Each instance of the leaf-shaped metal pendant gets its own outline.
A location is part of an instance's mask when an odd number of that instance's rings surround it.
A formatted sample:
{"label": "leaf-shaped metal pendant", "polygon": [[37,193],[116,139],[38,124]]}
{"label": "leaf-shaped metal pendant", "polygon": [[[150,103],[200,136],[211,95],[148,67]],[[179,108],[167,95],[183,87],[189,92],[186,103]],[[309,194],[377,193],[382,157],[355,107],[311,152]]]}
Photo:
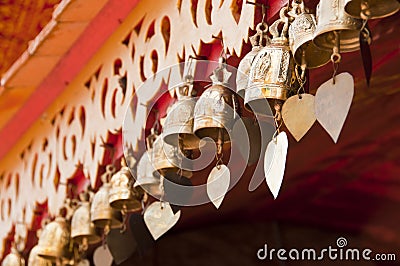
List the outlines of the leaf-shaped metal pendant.
{"label": "leaf-shaped metal pendant", "polygon": [[282,117],[285,124],[287,128],[296,140],[299,141],[308,131],[312,126],[316,120],[314,102],[314,96],[310,94],[302,94],[293,96],[286,100],[282,108]]}
{"label": "leaf-shaped metal pendant", "polygon": [[287,136],[285,132],[281,132],[275,139],[271,140],[267,147],[264,159],[264,169],[266,181],[269,188],[275,199],[277,198],[283,179],[284,174],[285,170],[288,142]]}
{"label": "leaf-shaped metal pendant", "polygon": [[210,173],[207,182],[207,193],[209,198],[214,205],[217,209],[219,208],[228,190],[230,182],[230,173],[229,168],[224,165],[218,165],[220,166],[215,166]]}
{"label": "leaf-shaped metal pendant", "polygon": [[111,266],[113,262],[113,258],[110,251],[106,245],[105,245],[97,248],[94,252],[93,257],[94,265],[97,266]]}
{"label": "leaf-shaped metal pendant", "polygon": [[328,80],[319,87],[316,93],[315,100],[315,113],[318,121],[331,137],[336,144],[346,118],[347,117],[354,93],[354,81],[352,75],[346,72],[340,74],[335,77],[335,85],[332,79]]}
{"label": "leaf-shaped metal pendant", "polygon": [[167,202],[153,202],[146,210],[144,214],[144,220],[146,225],[155,241],[164,234],[175,225],[178,221],[181,214],[181,210],[174,214],[169,203]]}

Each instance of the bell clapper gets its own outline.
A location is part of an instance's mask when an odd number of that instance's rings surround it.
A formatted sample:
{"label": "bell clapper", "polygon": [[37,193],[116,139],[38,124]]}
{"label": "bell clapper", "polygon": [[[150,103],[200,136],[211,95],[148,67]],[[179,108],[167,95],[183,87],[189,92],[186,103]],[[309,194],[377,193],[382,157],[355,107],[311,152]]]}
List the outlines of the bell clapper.
{"label": "bell clapper", "polygon": [[223,137],[222,130],[220,127],[218,130],[218,137],[216,145],[217,145],[216,158],[217,162],[215,163],[218,170],[222,167],[219,165],[223,164],[223,160],[222,162],[223,156],[223,145],[224,141]]}
{"label": "bell clapper", "polygon": [[371,16],[371,11],[369,5],[368,0],[361,0],[361,7],[360,18],[364,20],[362,29],[361,30],[364,28],[368,20]]}
{"label": "bell clapper", "polygon": [[[303,50],[302,53],[302,60],[301,65],[297,65],[296,63],[295,72],[295,77],[300,85],[297,91],[297,96],[298,94],[299,99],[302,99],[301,93],[305,93],[304,86],[306,82],[307,81],[305,76],[306,72],[307,64],[305,58],[305,50]],[[300,68],[300,72],[299,74],[299,70]]]}
{"label": "bell clapper", "polygon": [[274,107],[275,111],[274,120],[276,128],[276,129],[272,137],[272,139],[276,144],[277,140],[277,136],[278,136],[280,132],[280,128],[282,125],[282,121],[281,108],[281,104],[277,101],[276,100]]}
{"label": "bell clapper", "polygon": [[331,56],[331,60],[333,67],[333,77],[332,75],[333,84],[335,84],[335,78],[338,68],[339,64],[341,60],[340,49],[340,32],[338,31],[334,31],[335,40],[335,44],[333,48],[333,52]]}
{"label": "bell clapper", "polygon": [[123,204],[121,212],[122,214],[122,224],[121,226],[120,233],[124,233],[125,232],[127,228],[126,225],[128,214],[128,209],[126,205],[127,204]]}

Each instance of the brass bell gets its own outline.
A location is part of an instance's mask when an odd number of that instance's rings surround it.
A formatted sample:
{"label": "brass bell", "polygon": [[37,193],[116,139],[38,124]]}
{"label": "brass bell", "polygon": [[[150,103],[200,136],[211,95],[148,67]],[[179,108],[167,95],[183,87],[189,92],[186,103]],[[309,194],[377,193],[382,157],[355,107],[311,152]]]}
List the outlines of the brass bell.
{"label": "brass bell", "polygon": [[313,40],[316,45],[322,49],[331,50],[336,47],[339,49],[339,52],[351,52],[359,49],[359,41],[360,31],[362,27],[362,20],[354,18],[346,14],[344,10],[346,0],[321,0],[317,7],[316,14],[317,26],[315,31]]}
{"label": "brass bell", "polygon": [[100,241],[101,237],[97,235],[94,224],[91,222],[90,211],[90,202],[86,199],[82,199],[84,201],[80,202],[81,206],[76,209],[71,220],[71,236],[74,241],[78,244],[82,246],[83,250],[87,249],[89,244],[94,244]]}
{"label": "brass bell", "polygon": [[112,208],[125,212],[131,212],[138,211],[142,209],[142,200],[144,196],[144,191],[140,187],[134,188],[133,185],[134,180],[131,174],[130,169],[126,165],[125,160],[123,157],[121,160],[121,169],[116,173],[112,177],[110,182],[111,184],[111,188],[109,196],[109,203]]}
{"label": "brass bell", "polygon": [[153,144],[153,148],[151,152],[151,162],[155,170],[154,173],[156,176],[157,172],[165,177],[171,177],[179,175],[189,178],[192,176],[192,172],[184,169],[190,169],[190,161],[186,159],[186,158],[177,146],[170,145],[164,141],[163,136],[159,134],[156,138]]}
{"label": "brass bell", "polygon": [[23,258],[16,249],[17,248],[13,247],[12,246],[11,251],[4,259],[1,265],[4,266],[23,266],[25,265],[25,261]]}
{"label": "brass bell", "polygon": [[159,172],[155,171],[154,167],[151,162],[151,149],[149,149],[145,152],[144,152],[137,165],[137,179],[133,187],[141,186],[147,193],[153,196],[157,197],[161,196],[162,192],[160,186],[160,179]]}
{"label": "brass bell", "polygon": [[[107,179],[107,174],[104,174],[102,177],[103,184],[94,196],[92,201],[91,208],[91,220],[96,227],[103,228],[107,231],[112,228],[120,228],[122,225],[122,215],[120,211],[115,210],[110,206],[109,201],[109,195],[111,186]],[[112,172],[111,167],[113,166],[109,165],[106,170],[110,173]]]}
{"label": "brass bell", "polygon": [[40,250],[40,246],[36,245],[31,250],[29,254],[28,262],[28,266],[52,266],[52,265],[51,261],[45,259],[40,257],[38,254]]}
{"label": "brass bell", "polygon": [[400,5],[399,1],[395,0],[346,0],[345,11],[347,14],[353,17],[365,19],[374,19],[386,17],[395,14],[400,9]]}
{"label": "brass bell", "polygon": [[53,221],[46,225],[41,234],[38,243],[39,248],[38,255],[43,258],[54,262],[61,259],[70,257],[71,253],[69,249],[70,243],[70,227],[64,217],[59,216]]}
{"label": "brass bell", "polygon": [[259,23],[256,28],[257,32],[254,36],[250,37],[250,41],[252,45],[252,50],[243,57],[238,66],[236,80],[236,91],[238,95],[244,98],[245,93],[245,89],[247,89],[251,65],[255,57],[263,46],[264,39],[268,45],[269,41],[269,38],[267,34],[268,32],[268,25],[265,23]]}
{"label": "brass bell", "polygon": [[193,81],[191,78],[188,78],[184,85],[176,88],[176,92],[178,99],[176,103],[172,105],[170,110],[167,115],[166,119],[164,123],[163,132],[163,137],[165,142],[171,145],[176,146],[181,146],[185,150],[191,150],[198,149],[200,140],[193,132],[193,128],[194,110],[196,102],[196,99],[192,97]]}
{"label": "brass bell", "polygon": [[319,48],[313,43],[313,39],[314,33],[316,29],[316,20],[313,14],[306,13],[303,0],[299,2],[301,3],[297,5],[296,1],[293,1],[293,7],[292,11],[295,18],[289,27],[289,42],[292,54],[295,60],[296,64],[304,68],[316,68],[326,64],[330,61],[331,56],[331,52]]}
{"label": "brass bell", "polygon": [[295,80],[294,67],[295,65],[291,53],[287,36],[287,31],[283,30],[279,34],[278,29],[279,24],[284,23],[283,29],[287,29],[289,23],[283,8],[281,11],[281,18],[274,22],[270,27],[270,31],[273,37],[271,43],[262,48],[255,57],[251,67],[248,87],[245,92],[245,107],[257,114],[268,116],[273,116],[269,104],[274,107],[277,101],[280,104],[288,98],[294,89]]}
{"label": "brass bell", "polygon": [[212,85],[203,92],[196,104],[194,112],[194,133],[200,138],[208,137],[214,140],[215,142],[222,141],[222,143],[230,142],[230,138],[229,134],[232,129],[235,122],[238,117],[239,105],[237,97],[233,91],[228,88],[228,80],[231,74],[231,73],[227,71],[222,57],[220,64],[214,71],[213,75],[211,75]]}

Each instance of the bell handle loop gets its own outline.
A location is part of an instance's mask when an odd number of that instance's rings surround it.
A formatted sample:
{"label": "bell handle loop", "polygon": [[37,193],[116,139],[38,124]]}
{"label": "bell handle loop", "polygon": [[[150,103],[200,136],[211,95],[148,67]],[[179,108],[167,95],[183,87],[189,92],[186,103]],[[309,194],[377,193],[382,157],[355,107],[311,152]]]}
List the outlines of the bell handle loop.
{"label": "bell handle loop", "polygon": [[[281,8],[280,13],[280,18],[271,24],[270,29],[269,27],[270,32],[273,37],[273,39],[276,38],[280,38],[287,39],[287,35],[289,27],[288,7],[286,6],[285,6]],[[278,28],[280,24],[283,24],[283,28],[282,29],[280,33]]]}
{"label": "bell handle loop", "polygon": [[288,11],[288,15],[293,19],[297,17],[301,14],[302,14],[306,13],[306,9],[303,0],[292,0],[291,8],[292,9]]}
{"label": "bell handle loop", "polygon": [[[267,12],[269,7],[268,4],[268,0],[266,4],[259,3],[248,1],[246,1],[246,5],[247,4],[253,5],[257,7],[261,7],[262,17],[261,22],[257,24],[256,29],[256,34],[253,36],[254,44],[251,37],[250,41],[252,42],[252,46],[264,46],[263,41],[265,40],[267,45],[269,43],[268,30],[269,30],[267,22],[268,16]],[[257,40],[257,36],[258,38],[258,43]]]}

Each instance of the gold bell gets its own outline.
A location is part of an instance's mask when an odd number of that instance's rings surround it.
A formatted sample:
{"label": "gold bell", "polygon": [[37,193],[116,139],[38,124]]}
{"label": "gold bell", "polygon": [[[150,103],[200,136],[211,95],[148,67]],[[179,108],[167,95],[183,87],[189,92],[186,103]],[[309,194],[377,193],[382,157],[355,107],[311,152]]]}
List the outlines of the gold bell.
{"label": "gold bell", "polygon": [[251,65],[255,57],[263,46],[264,39],[268,45],[269,41],[269,38],[267,34],[268,32],[268,25],[265,23],[259,23],[256,28],[257,32],[254,36],[250,37],[250,41],[252,45],[252,50],[243,57],[238,66],[237,74],[236,79],[236,91],[238,95],[244,98],[246,87],[247,89]]}
{"label": "gold bell", "polygon": [[4,259],[1,265],[4,266],[23,266],[25,265],[25,261],[23,258],[16,249],[17,248],[13,247],[12,246],[11,251]]}
{"label": "gold bell", "polygon": [[[122,225],[122,215],[120,211],[115,210],[110,206],[109,201],[109,195],[111,186],[107,179],[107,174],[102,176],[103,184],[94,196],[92,201],[91,208],[91,220],[96,227],[103,228],[107,231],[111,228],[120,228]],[[111,167],[113,166],[109,165],[106,170],[110,173],[112,173]]]}
{"label": "gold bell", "polygon": [[78,244],[82,246],[83,250],[87,250],[89,244],[94,244],[100,241],[101,237],[97,235],[94,224],[91,222],[90,211],[90,202],[86,199],[82,199],[81,206],[76,209],[71,220],[71,236],[74,241]]}
{"label": "gold bell", "polygon": [[280,14],[281,18],[274,22],[270,27],[270,31],[273,37],[271,43],[262,48],[255,57],[251,67],[249,81],[245,94],[245,107],[257,114],[271,116],[272,114],[268,104],[274,106],[276,102],[281,103],[286,100],[294,89],[293,86],[295,81],[294,66],[294,61],[292,57],[286,31],[284,30],[280,33],[278,31],[279,24],[284,23],[283,30],[287,28],[289,23],[285,13],[286,8],[282,8]]}
{"label": "gold bell", "polygon": [[316,14],[317,26],[315,31],[313,40],[316,45],[322,49],[331,50],[336,47],[341,52],[351,52],[359,49],[359,41],[360,31],[362,27],[362,20],[354,18],[346,14],[344,10],[346,0],[321,0],[317,7]]}
{"label": "gold bell", "polygon": [[176,146],[181,146],[185,150],[191,150],[198,149],[200,140],[193,132],[194,109],[196,103],[196,99],[192,97],[193,81],[189,78],[184,85],[177,88],[176,89],[178,100],[176,103],[171,106],[171,110],[168,113],[164,125],[162,134],[165,142],[171,145]]}
{"label": "gold bell", "polygon": [[121,169],[116,173],[112,177],[110,182],[111,184],[111,188],[109,196],[109,203],[112,208],[123,211],[124,213],[138,211],[142,209],[142,200],[144,196],[144,191],[140,187],[134,188],[133,185],[134,180],[131,174],[130,169],[126,165],[125,160],[123,157],[121,160]]}
{"label": "gold bell", "polygon": [[156,138],[153,144],[153,148],[151,152],[151,163],[156,171],[153,172],[156,176],[157,172],[165,177],[171,177],[176,176],[180,174],[185,177],[189,178],[192,176],[192,172],[184,169],[190,169],[190,161],[186,159],[186,158],[177,146],[170,145],[164,141],[163,136],[159,134]]}
{"label": "gold bell", "polygon": [[40,250],[40,246],[36,245],[31,250],[29,254],[28,262],[28,266],[52,266],[52,265],[51,261],[45,259],[40,257],[38,254]]}
{"label": "gold bell", "polygon": [[150,155],[151,157],[151,149],[144,152],[137,165],[137,179],[134,185],[134,187],[140,186],[148,193],[153,196],[157,197],[161,196],[162,192],[160,186],[160,179],[159,172],[155,171],[154,167],[151,162]]}
{"label": "gold bell", "polygon": [[296,64],[304,68],[316,68],[326,64],[330,61],[331,56],[331,52],[319,48],[313,43],[313,39],[314,33],[316,29],[316,20],[314,14],[309,14],[305,12],[304,2],[300,0],[300,4],[297,4],[296,1],[293,1],[293,8],[291,12],[294,12],[295,19],[294,20],[289,27],[289,42],[292,54],[295,60]]}
{"label": "gold bell", "polygon": [[211,75],[212,85],[203,92],[196,104],[194,112],[194,133],[200,138],[208,137],[212,139],[216,142],[222,140],[222,143],[230,142],[230,138],[229,133],[232,129],[235,122],[238,117],[239,105],[237,97],[233,91],[228,88],[228,80],[231,74],[231,73],[226,70],[226,66],[223,61],[224,59],[220,58],[221,62],[217,69],[215,69],[213,75]]}
{"label": "gold bell", "polygon": [[395,14],[400,8],[400,3],[396,0],[346,0],[345,11],[347,14],[353,17],[365,19],[374,19],[386,17]]}
{"label": "gold bell", "polygon": [[61,259],[71,257],[71,253],[69,249],[70,243],[70,227],[64,217],[59,216],[53,221],[46,225],[41,234],[38,243],[39,248],[38,255],[43,258],[49,260],[53,262],[57,261]]}

